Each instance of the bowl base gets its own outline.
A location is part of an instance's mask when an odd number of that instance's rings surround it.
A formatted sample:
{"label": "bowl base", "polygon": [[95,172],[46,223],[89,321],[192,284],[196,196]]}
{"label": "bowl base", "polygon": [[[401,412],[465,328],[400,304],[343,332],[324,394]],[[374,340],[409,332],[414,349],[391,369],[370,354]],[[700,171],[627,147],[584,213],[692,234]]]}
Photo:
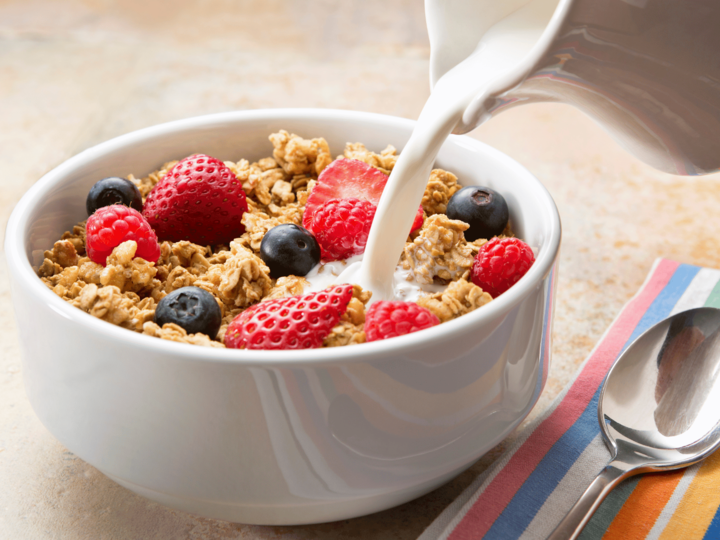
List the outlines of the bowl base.
{"label": "bowl base", "polygon": [[371,496],[353,499],[331,500],[322,500],[305,504],[301,503],[289,505],[249,505],[224,503],[217,501],[180,497],[155,491],[103,472],[109,478],[120,485],[137,494],[171,508],[208,518],[253,525],[306,525],[350,519],[382,511],[408,502],[432,491],[468,469],[474,461],[428,482],[411,488],[381,495],[375,494]]}

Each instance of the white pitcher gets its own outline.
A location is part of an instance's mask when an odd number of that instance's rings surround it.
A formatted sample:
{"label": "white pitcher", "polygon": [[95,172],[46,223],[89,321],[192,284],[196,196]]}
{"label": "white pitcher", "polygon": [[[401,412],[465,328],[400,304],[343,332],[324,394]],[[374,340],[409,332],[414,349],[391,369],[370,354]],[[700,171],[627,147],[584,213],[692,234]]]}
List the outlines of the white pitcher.
{"label": "white pitcher", "polygon": [[708,173],[720,169],[720,1],[705,0],[426,0],[425,7],[431,46],[431,84],[481,46],[494,25],[521,8],[536,2],[544,30],[520,64],[509,66],[509,71],[472,102],[455,129],[455,133],[465,133],[502,111],[519,104],[537,102],[560,102],[574,105],[595,119],[628,151],[654,167],[674,174],[691,175]]}

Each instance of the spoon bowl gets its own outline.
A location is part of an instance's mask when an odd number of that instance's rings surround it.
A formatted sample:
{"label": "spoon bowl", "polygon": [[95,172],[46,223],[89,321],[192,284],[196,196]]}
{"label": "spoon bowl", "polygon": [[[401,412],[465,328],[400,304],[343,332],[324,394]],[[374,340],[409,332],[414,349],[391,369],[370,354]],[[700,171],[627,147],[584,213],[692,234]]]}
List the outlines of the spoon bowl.
{"label": "spoon bowl", "polygon": [[[654,469],[678,468],[694,463],[716,447],[720,438],[720,393],[717,387],[720,370],[720,310],[713,308],[698,308],[679,313],[655,325],[636,340],[618,360],[608,374],[599,401],[598,416],[607,444],[615,454],[619,445],[634,445],[649,455],[656,455],[658,462]],[[668,464],[661,461],[667,457],[657,451],[678,451],[677,456]]]}
{"label": "spoon bowl", "polygon": [[612,454],[612,460],[595,479],[551,535],[549,539],[575,538],[610,491],[625,478],[646,472],[676,469],[698,463],[720,446],[720,309],[705,307],[680,312],[656,324],[635,340],[618,358],[606,377],[599,397],[598,418],[605,441]]}

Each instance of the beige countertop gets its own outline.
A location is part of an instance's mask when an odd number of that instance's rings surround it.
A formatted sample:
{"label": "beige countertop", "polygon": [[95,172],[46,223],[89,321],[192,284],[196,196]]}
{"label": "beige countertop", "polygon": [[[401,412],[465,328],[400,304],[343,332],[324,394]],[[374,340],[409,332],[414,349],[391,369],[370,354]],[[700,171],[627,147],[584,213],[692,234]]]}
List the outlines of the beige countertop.
{"label": "beige countertop", "polygon": [[[322,107],[352,109],[416,118],[428,94],[428,47],[421,1],[404,0],[231,1],[227,0],[179,0],[170,14],[160,1],[41,0],[0,0],[0,223],[5,224],[15,202],[44,173],[88,146],[145,126],[194,115],[231,110],[273,107]],[[564,226],[554,331],[553,362],[548,384],[533,414],[541,412],[565,384],[620,309],[641,284],[656,256],[720,268],[720,175],[683,179],[656,172],[628,155],[588,118],[568,106],[547,104],[520,107],[504,113],[471,135],[509,154],[533,172],[549,189],[558,205]],[[37,420],[24,394],[19,346],[12,311],[5,259],[0,259],[0,508],[0,539],[44,539],[315,539],[345,538],[414,539],[487,466],[502,444],[453,481],[422,498],[378,514],[336,523],[298,527],[259,527],[208,520],[168,509],[121,488],[60,445]]]}

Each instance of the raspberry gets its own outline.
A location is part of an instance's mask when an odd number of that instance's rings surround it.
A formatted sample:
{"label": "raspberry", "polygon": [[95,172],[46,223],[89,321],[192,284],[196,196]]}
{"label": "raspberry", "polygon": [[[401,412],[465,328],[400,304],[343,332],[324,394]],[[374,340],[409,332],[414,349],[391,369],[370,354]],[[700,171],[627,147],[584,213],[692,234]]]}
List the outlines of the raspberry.
{"label": "raspberry", "polygon": [[113,249],[125,241],[134,240],[137,244],[136,257],[140,257],[150,262],[157,262],[160,255],[160,249],[155,233],[142,215],[135,209],[121,205],[112,205],[100,208],[93,213],[87,221],[86,228],[86,245],[87,253],[91,260],[99,264],[105,265],[107,257],[111,254]]}
{"label": "raspberry", "polygon": [[342,260],[364,252],[365,247],[376,209],[372,203],[354,198],[348,199],[331,199],[327,201],[316,210],[311,229],[321,249],[321,258],[327,261]]}
{"label": "raspberry", "polygon": [[221,161],[203,154],[197,154],[179,161],[158,183],[148,195],[143,210],[144,215],[161,240],[179,241],[186,240],[203,245],[214,245],[229,242],[243,233],[245,229],[241,222],[241,218],[248,208],[245,193],[235,174]]}
{"label": "raspberry", "polygon": [[[356,199],[365,200],[377,206],[388,179],[387,175],[365,163],[361,161],[352,159],[337,159],[326,167],[319,176],[317,183],[308,197],[303,216],[303,225],[306,229],[311,230],[314,214],[324,203],[331,199]],[[410,232],[419,229],[423,223],[423,209],[419,207]]]}
{"label": "raspberry", "polygon": [[267,301],[252,306],[241,313],[228,326],[224,340],[226,347],[240,349],[299,349],[318,348],[345,312],[352,295],[353,285],[337,285],[319,292]]}
{"label": "raspberry", "polygon": [[495,298],[502,294],[518,281],[534,263],[534,256],[532,251],[526,243],[516,238],[493,238],[482,246],[475,258],[472,269],[472,281]]}
{"label": "raspberry", "polygon": [[367,312],[364,328],[368,342],[386,339],[411,333],[440,324],[439,318],[427,309],[413,302],[391,301],[377,301],[371,305]]}

